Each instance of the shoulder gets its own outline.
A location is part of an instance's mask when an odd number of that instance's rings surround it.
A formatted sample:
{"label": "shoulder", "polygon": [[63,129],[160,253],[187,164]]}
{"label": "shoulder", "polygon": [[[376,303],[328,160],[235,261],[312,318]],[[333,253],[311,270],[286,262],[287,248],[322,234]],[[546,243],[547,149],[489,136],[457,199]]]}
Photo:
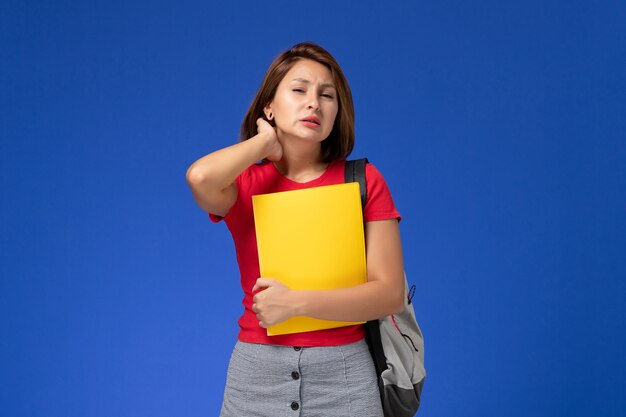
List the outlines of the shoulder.
{"label": "shoulder", "polygon": [[390,219],[394,218],[400,220],[401,217],[395,206],[392,196],[386,181],[383,175],[375,165],[368,163],[366,167],[367,201],[364,213],[366,221]]}
{"label": "shoulder", "polygon": [[377,167],[373,164],[368,162],[366,165],[366,178],[368,181],[372,181],[376,182],[381,181],[385,182],[385,179],[383,175]]}
{"label": "shoulder", "polygon": [[251,186],[260,182],[262,182],[270,176],[275,172],[275,170],[272,164],[268,162],[261,161],[252,165],[247,168],[238,176],[237,181],[238,186]]}
{"label": "shoulder", "polygon": [[[365,171],[367,181],[373,180],[372,181],[384,180],[383,176],[379,169],[372,163],[366,159],[367,163],[365,165]],[[343,159],[332,162],[337,166],[338,169],[345,169],[347,163],[355,163],[360,162],[366,158],[360,159],[361,158],[357,159],[347,160]]]}
{"label": "shoulder", "polygon": [[[243,216],[247,216],[251,211],[251,196],[255,194],[261,194],[267,186],[265,185],[272,182],[271,177],[276,171],[272,164],[267,162],[260,162],[252,165],[247,168],[237,176],[236,180],[237,190],[237,197],[235,202],[227,214],[223,218],[230,224],[239,224]],[[211,219],[218,222],[222,217],[212,215]]]}
{"label": "shoulder", "polygon": [[373,164],[368,162],[366,165],[366,181],[369,195],[370,194],[379,192],[383,190],[388,193],[388,188],[387,183],[385,178],[379,169]]}

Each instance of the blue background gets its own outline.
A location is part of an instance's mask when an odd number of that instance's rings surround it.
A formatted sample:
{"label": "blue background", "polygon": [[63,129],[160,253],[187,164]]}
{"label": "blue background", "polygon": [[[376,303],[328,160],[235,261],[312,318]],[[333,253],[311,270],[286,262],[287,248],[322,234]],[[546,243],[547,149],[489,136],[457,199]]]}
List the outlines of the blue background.
{"label": "blue background", "polygon": [[401,225],[407,273],[417,287],[416,310],[426,341],[427,379],[420,416],[622,416],[625,408],[626,285],[626,6],[620,1],[536,1],[308,2],[276,0],[229,4],[193,1],[4,2],[0,12],[0,199],[0,415],[9,417],[216,416],[219,410],[228,359],[236,337],[241,298],[234,249],[224,224],[213,225],[195,204],[185,181],[185,170],[197,158],[236,141],[240,122],[271,60],[283,50],[302,40],[316,41],[334,53],[350,81],[355,99],[357,142],[353,157],[367,156],[384,173],[403,218]]}

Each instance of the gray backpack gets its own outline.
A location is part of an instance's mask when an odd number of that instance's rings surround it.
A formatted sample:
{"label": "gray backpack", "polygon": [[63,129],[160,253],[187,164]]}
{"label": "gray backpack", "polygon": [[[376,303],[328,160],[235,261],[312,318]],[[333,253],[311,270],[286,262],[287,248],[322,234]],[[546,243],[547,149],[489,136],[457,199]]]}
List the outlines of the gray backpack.
{"label": "gray backpack", "polygon": [[[425,379],[424,356],[424,343],[422,334],[416,320],[412,300],[415,290],[414,284],[410,288],[405,276],[405,309],[400,313],[365,323],[366,337],[374,362],[377,374],[382,404],[385,417],[413,417],[419,408],[422,390]],[[345,182],[358,182],[360,186],[362,204],[364,208],[367,197],[365,170],[367,159],[361,159],[346,162],[345,173]]]}

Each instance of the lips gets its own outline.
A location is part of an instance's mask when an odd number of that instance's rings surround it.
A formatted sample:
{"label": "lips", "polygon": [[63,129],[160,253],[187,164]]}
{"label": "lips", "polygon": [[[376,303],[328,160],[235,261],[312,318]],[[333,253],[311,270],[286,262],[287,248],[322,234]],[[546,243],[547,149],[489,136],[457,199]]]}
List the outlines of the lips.
{"label": "lips", "polygon": [[310,116],[302,119],[301,120],[301,121],[307,123],[311,123],[319,126],[320,124],[320,119],[314,116]]}

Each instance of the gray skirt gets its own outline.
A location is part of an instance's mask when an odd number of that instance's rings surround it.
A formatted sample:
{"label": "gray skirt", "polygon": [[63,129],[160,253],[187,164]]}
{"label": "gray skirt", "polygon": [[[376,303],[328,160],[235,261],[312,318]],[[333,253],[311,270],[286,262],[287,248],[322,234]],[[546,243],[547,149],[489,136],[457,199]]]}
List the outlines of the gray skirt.
{"label": "gray skirt", "polygon": [[224,397],[220,417],[314,417],[382,417],[383,415],[374,367],[366,342],[363,340],[352,344],[328,347],[297,347],[256,344],[237,342],[233,351],[229,365]]}

